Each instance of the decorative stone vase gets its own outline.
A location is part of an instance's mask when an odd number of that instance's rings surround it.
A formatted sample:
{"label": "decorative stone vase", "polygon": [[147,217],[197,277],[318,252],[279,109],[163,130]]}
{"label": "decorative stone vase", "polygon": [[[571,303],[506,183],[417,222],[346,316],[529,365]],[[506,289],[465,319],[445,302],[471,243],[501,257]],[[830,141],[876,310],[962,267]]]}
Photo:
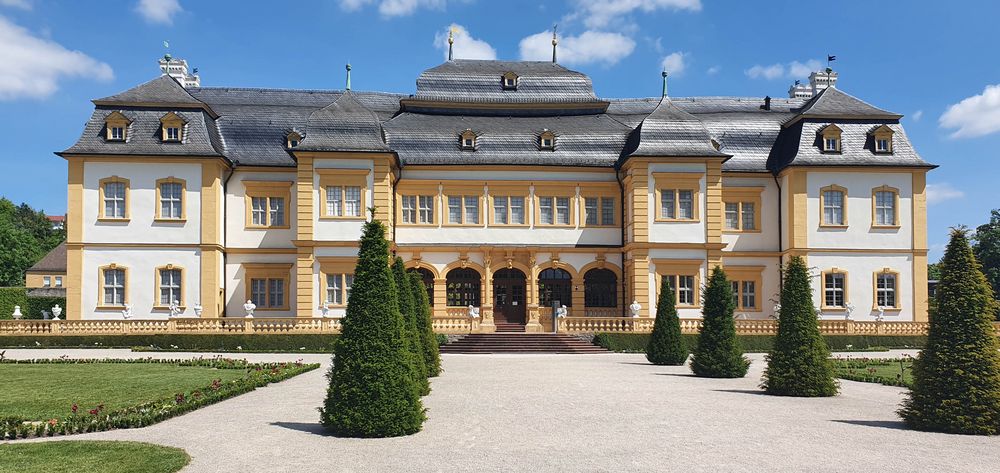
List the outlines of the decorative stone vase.
{"label": "decorative stone vase", "polygon": [[53,320],[60,320],[59,318],[63,311],[63,309],[57,304],[53,307],[52,308]]}
{"label": "decorative stone vase", "polygon": [[22,319],[23,315],[21,312],[21,308],[20,306],[16,306],[14,307],[14,311],[12,314],[13,319],[18,320]]}

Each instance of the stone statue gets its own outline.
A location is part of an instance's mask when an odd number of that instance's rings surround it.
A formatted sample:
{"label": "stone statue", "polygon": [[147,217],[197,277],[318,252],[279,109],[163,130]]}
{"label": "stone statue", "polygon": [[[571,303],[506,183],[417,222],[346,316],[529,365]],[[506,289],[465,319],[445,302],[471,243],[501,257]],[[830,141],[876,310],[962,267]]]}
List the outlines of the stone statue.
{"label": "stone statue", "polygon": [[880,322],[878,323],[884,322],[884,319],[885,307],[882,306],[878,306],[877,309],[878,315],[877,313],[876,322]]}
{"label": "stone statue", "polygon": [[201,312],[205,312],[205,308],[201,306],[201,302],[195,302],[194,305],[194,315],[197,317],[201,317]]}
{"label": "stone statue", "polygon": [[556,309],[556,317],[559,318],[563,318],[567,317],[568,313],[566,305],[562,305],[562,306]]}
{"label": "stone statue", "polygon": [[132,318],[133,314],[133,305],[128,303],[124,305],[125,308],[121,311],[123,316],[123,318],[127,320]]}
{"label": "stone statue", "polygon": [[324,300],[321,304],[319,308],[321,313],[321,317],[325,318],[329,317],[330,307],[329,309],[330,301],[328,300]]}
{"label": "stone statue", "polygon": [[480,309],[471,305],[469,305],[468,310],[468,314],[470,318],[479,318],[480,316]]}
{"label": "stone statue", "polygon": [[173,318],[180,316],[182,312],[179,305],[179,301],[173,300],[168,306],[169,313],[169,317]]}
{"label": "stone statue", "polygon": [[49,311],[43,310],[42,309],[43,320],[48,320],[50,319],[50,315]]}
{"label": "stone statue", "polygon": [[54,307],[52,307],[53,320],[60,320],[59,318],[63,310],[57,303]]}
{"label": "stone statue", "polygon": [[16,305],[12,314],[13,319],[18,320],[19,320],[24,316],[21,312],[21,307]]}
{"label": "stone statue", "polygon": [[847,303],[845,307],[845,320],[852,320],[852,314],[855,309],[855,306],[851,303]]}
{"label": "stone statue", "polygon": [[635,299],[629,307],[630,313],[631,313],[631,317],[635,318],[639,317],[640,312],[642,307]]}
{"label": "stone statue", "polygon": [[246,318],[253,318],[254,316],[254,312],[256,308],[256,306],[251,300],[247,300],[243,307],[245,307],[244,308],[246,312]]}

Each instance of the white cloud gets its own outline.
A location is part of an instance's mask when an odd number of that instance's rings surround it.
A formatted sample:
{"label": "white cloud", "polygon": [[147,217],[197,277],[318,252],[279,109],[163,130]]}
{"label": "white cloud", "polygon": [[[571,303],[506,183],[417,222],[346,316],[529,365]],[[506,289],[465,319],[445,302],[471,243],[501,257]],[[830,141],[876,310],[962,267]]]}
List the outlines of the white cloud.
{"label": "white cloud", "polygon": [[85,77],[100,80],[110,80],[114,77],[111,67],[107,64],[96,60],[79,51],[72,51],[53,41],[35,36],[25,29],[0,16],[0,64],[6,64],[4,74],[0,75],[0,100],[9,100],[21,98],[45,98],[58,90],[58,80],[62,77]]}
{"label": "white cloud", "polygon": [[183,10],[177,0],[139,0],[134,9],[149,22],[169,25],[172,24],[174,15],[175,15]]}
{"label": "white cloud", "polygon": [[[634,40],[619,33],[592,31],[586,31],[578,36],[563,36],[559,38],[557,59],[559,63],[569,65],[578,65],[596,63],[607,65],[612,65],[631,54],[636,44]],[[521,60],[551,60],[552,52],[552,31],[545,31],[524,38],[519,42]]]}
{"label": "white cloud", "polygon": [[954,138],[969,138],[983,136],[1000,131],[1000,84],[986,85],[983,93],[969,97],[956,104],[951,105],[939,119],[940,126],[944,128],[957,128],[949,137]]}
{"label": "white cloud", "polygon": [[926,184],[926,196],[928,204],[931,205],[939,203],[947,200],[960,199],[964,197],[964,192],[951,186],[949,183],[943,183],[939,184]]}
{"label": "white cloud", "polygon": [[30,0],[0,0],[0,6],[16,8],[24,10],[32,10],[33,6]]}
{"label": "white cloud", "polygon": [[645,13],[650,13],[660,10],[678,10],[701,11],[701,0],[575,0],[577,12],[569,18],[583,17],[583,24],[589,28],[603,28],[618,23],[626,17],[638,11]]}
{"label": "white cloud", "polygon": [[482,59],[491,60],[496,59],[496,50],[487,42],[473,37],[464,26],[453,23],[442,32],[435,34],[434,44],[435,48],[443,50],[444,59],[447,59],[449,46],[447,40],[449,30],[454,32],[453,54],[455,59]]}
{"label": "white cloud", "polygon": [[675,52],[664,57],[661,63],[662,68],[672,76],[676,77],[681,75],[685,69],[685,58],[689,53]]}
{"label": "white cloud", "polygon": [[436,9],[443,10],[447,4],[447,0],[340,0],[341,8],[347,11],[357,11],[369,5],[378,4],[378,9],[380,14],[387,17],[402,16],[410,15],[420,8]]}
{"label": "white cloud", "polygon": [[923,110],[918,110],[911,115],[911,119],[916,122],[921,120],[923,114]]}
{"label": "white cloud", "polygon": [[744,74],[753,79],[764,79],[768,80],[783,79],[799,79],[808,77],[813,72],[820,70],[822,66],[819,60],[811,59],[804,62],[794,61],[787,64],[777,63],[769,65],[755,65],[746,70]]}
{"label": "white cloud", "polygon": [[706,70],[706,74],[709,75],[714,75],[720,72],[722,68],[720,67],[722,66],[711,66]]}

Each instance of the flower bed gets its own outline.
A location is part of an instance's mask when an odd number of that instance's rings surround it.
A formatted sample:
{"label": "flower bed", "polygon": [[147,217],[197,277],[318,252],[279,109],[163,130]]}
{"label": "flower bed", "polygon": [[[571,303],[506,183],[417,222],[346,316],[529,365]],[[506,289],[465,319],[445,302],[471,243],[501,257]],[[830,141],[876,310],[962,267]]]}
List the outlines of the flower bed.
{"label": "flower bed", "polygon": [[888,386],[911,387],[912,381],[912,357],[885,359],[869,358],[834,357],[834,366],[838,378],[854,381],[883,384]]}
{"label": "flower bed", "polygon": [[318,368],[319,364],[287,363],[250,363],[246,361],[220,358],[181,360],[129,359],[100,359],[78,360],[61,358],[38,360],[4,360],[3,364],[80,364],[95,363],[118,364],[169,364],[177,366],[192,366],[219,369],[246,370],[243,377],[226,382],[217,379],[208,385],[195,389],[177,393],[158,400],[118,409],[106,409],[102,403],[96,406],[81,406],[74,404],[70,407],[71,415],[62,418],[32,419],[20,417],[0,417],[0,440],[8,440],[92,432],[120,429],[144,427],[229,398]]}

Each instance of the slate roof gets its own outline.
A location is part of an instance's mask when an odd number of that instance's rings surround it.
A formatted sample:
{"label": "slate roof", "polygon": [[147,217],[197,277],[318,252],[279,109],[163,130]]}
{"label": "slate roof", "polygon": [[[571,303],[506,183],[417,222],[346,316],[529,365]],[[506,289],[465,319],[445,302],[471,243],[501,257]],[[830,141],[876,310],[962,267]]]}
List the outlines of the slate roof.
{"label": "slate roof", "polygon": [[33,271],[44,272],[66,272],[67,268],[67,256],[66,243],[62,242],[54,248],[41,259],[27,270],[29,272]]}
{"label": "slate roof", "polygon": [[162,103],[177,106],[189,106],[193,108],[201,108],[206,105],[194,97],[172,77],[164,75],[117,94],[92,101],[97,105],[118,106],[126,106],[136,104]]}
{"label": "slate roof", "polygon": [[901,125],[897,123],[884,122],[893,132],[892,154],[874,152],[874,140],[870,133],[877,126],[866,120],[839,121],[835,124],[841,129],[841,152],[822,152],[822,129],[831,123],[812,119],[804,119],[791,127],[784,130],[774,148],[767,163],[768,170],[777,171],[791,165],[800,166],[883,166],[936,167],[921,158],[908,139]]}
{"label": "slate roof", "polygon": [[712,139],[703,123],[693,115],[678,108],[669,97],[663,97],[651,113],[644,118],[631,135],[625,150],[622,154],[623,158],[640,156],[653,157],[661,156],[678,157],[729,157],[729,155],[719,152],[712,144]]}
{"label": "slate roof", "polygon": [[[417,79],[417,91],[414,98],[420,100],[477,103],[569,103],[598,101],[589,77],[581,73],[567,69],[561,65],[546,61],[520,61],[452,60],[424,71]],[[518,83],[515,90],[504,90],[501,83],[502,74],[512,72],[518,75]]]}
{"label": "slate roof", "polygon": [[[206,112],[200,109],[188,110],[161,108],[154,109],[142,108],[109,108],[105,106],[98,106],[85,126],[83,133],[77,142],[62,153],[91,154],[171,156],[223,156],[223,141],[214,119]],[[126,135],[126,142],[106,141],[105,118],[116,110],[130,120]],[[160,138],[162,133],[160,119],[171,110],[185,121],[182,132],[181,142],[165,142]]]}
{"label": "slate roof", "polygon": [[828,87],[809,100],[797,113],[796,117],[829,118],[859,117],[897,120],[903,116],[880,109],[857,98],[843,92],[833,87]]}
{"label": "slate roof", "polygon": [[349,90],[331,104],[310,114],[305,127],[305,136],[296,149],[300,151],[355,151],[388,152],[389,148],[385,143],[379,118],[356,99]]}

